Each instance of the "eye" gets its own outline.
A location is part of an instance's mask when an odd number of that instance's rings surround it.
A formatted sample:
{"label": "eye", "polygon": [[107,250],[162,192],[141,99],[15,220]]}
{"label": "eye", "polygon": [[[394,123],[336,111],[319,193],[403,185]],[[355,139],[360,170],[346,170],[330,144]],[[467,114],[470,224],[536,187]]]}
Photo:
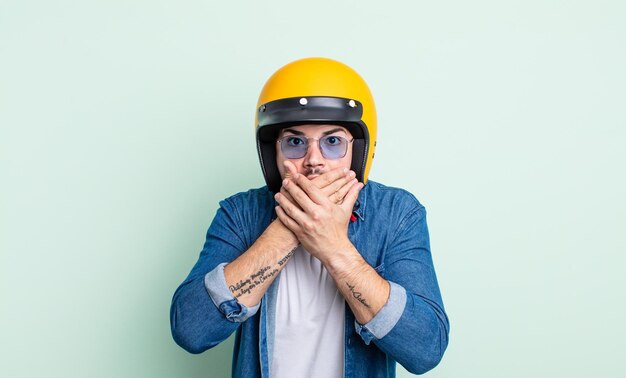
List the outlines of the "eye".
{"label": "eye", "polygon": [[329,136],[325,138],[325,143],[328,145],[334,146],[335,145],[339,145],[342,143],[342,139],[340,137],[336,136]]}
{"label": "eye", "polygon": [[286,140],[288,146],[301,146],[306,144],[305,140],[303,138],[297,137],[293,136],[295,137],[288,137]]}

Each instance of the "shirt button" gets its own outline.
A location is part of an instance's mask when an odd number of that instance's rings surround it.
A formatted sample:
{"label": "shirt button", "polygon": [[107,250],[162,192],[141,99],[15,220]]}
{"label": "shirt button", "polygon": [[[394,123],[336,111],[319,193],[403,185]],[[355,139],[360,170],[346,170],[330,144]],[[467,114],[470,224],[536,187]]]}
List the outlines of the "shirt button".
{"label": "shirt button", "polygon": [[348,338],[348,345],[352,344],[351,343],[351,338]]}

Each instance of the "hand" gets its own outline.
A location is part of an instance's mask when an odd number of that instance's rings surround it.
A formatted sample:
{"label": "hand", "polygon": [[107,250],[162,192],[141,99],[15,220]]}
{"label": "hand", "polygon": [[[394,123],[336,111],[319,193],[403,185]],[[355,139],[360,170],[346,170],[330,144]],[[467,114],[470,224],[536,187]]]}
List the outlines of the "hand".
{"label": "hand", "polygon": [[[357,182],[355,172],[347,169],[348,168],[337,168],[327,172],[311,180],[330,200],[337,204],[341,203],[351,187],[351,186]],[[285,177],[288,179],[294,177],[297,173],[295,165],[288,160],[283,163],[286,170]],[[289,193],[283,188],[281,188],[280,193],[288,198],[291,202],[295,202]]]}
{"label": "hand", "polygon": [[[358,182],[351,184],[341,203],[334,203],[313,181],[308,179],[303,175],[296,173],[283,181],[283,186],[280,193],[276,194],[275,198],[279,205],[276,209],[278,217],[284,225],[294,233],[302,245],[313,255],[324,262],[338,252],[353,247],[347,236],[347,230],[351,213],[359,192],[363,188],[363,184]],[[289,199],[283,192],[289,193]]]}

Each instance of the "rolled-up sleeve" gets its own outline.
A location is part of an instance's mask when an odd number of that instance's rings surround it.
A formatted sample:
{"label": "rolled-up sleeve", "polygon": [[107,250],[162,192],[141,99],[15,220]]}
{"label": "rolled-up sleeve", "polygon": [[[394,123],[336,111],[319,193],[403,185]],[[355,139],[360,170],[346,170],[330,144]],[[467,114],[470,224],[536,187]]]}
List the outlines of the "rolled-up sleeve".
{"label": "rolled-up sleeve", "polygon": [[386,304],[381,309],[369,322],[364,325],[359,324],[355,319],[355,325],[356,331],[368,346],[373,339],[380,339],[386,336],[397,323],[405,309],[406,301],[406,290],[401,286],[393,282],[389,282],[390,286],[390,293]]}
{"label": "rolled-up sleeve", "polygon": [[228,287],[224,275],[224,268],[227,263],[222,263],[204,276],[204,284],[212,301],[215,305],[224,315],[229,321],[240,323],[255,315],[260,306],[260,303],[252,307],[248,307],[240,303],[233,297],[232,293]]}

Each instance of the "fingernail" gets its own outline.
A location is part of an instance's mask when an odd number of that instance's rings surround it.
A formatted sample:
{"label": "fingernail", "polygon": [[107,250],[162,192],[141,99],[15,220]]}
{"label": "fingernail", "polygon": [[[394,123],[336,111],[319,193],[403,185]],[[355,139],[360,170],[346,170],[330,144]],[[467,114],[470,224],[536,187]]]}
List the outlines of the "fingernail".
{"label": "fingernail", "polygon": [[297,173],[295,174],[294,175],[294,179],[297,179],[301,176],[299,175],[301,174]]}
{"label": "fingernail", "polygon": [[349,176],[353,178],[357,175],[356,174],[354,171],[350,171]]}
{"label": "fingernail", "polygon": [[344,168],[343,171],[345,173],[349,172],[348,171],[348,168]]}
{"label": "fingernail", "polygon": [[288,184],[289,180],[285,179],[282,181],[282,184],[285,188]]}

